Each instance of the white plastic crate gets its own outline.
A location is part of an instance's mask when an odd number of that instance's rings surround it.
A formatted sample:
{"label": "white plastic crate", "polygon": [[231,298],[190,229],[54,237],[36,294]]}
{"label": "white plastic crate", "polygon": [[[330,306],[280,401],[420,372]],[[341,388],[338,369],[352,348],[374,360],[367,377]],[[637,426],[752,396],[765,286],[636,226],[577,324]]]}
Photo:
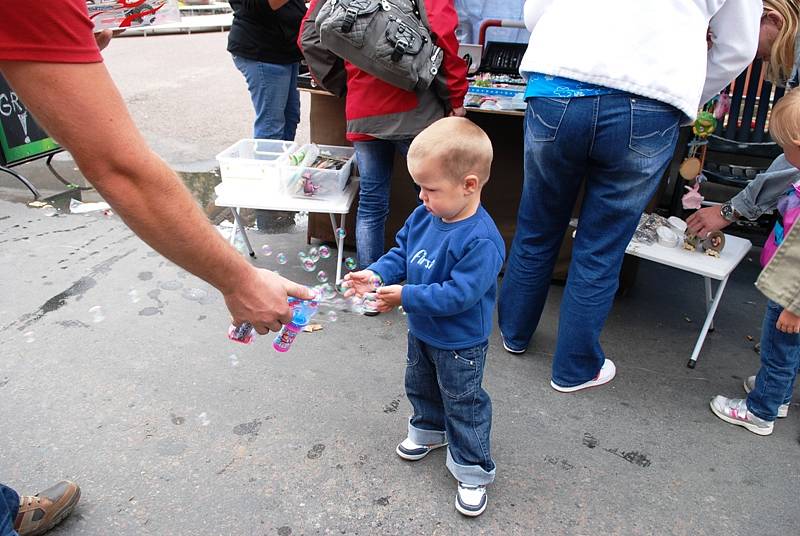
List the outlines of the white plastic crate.
{"label": "white plastic crate", "polygon": [[281,157],[296,150],[298,146],[293,142],[278,140],[244,139],[237,142],[227,149],[218,154],[216,158],[220,166],[220,173],[223,182],[265,182],[264,187],[268,189],[283,190],[282,174],[279,168],[282,161]]}
{"label": "white plastic crate", "polygon": [[[344,190],[348,183],[351,175],[355,152],[354,148],[350,147],[308,144],[299,149],[306,154],[299,165],[291,165],[289,157],[280,158],[282,163],[283,181],[287,193],[292,196],[316,199],[329,199],[338,195]],[[347,158],[346,163],[339,169],[322,169],[311,167],[319,155],[326,155]]]}

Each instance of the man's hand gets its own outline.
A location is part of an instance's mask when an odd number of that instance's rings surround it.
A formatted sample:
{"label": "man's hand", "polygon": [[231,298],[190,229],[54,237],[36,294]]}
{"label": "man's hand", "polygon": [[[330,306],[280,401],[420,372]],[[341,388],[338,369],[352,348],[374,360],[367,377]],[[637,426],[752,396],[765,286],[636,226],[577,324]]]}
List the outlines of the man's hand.
{"label": "man's hand", "polygon": [[374,292],[380,285],[380,281],[377,275],[372,270],[360,270],[362,271],[352,272],[345,275],[344,279],[347,289],[344,296],[348,298],[353,296],[362,297],[364,294]]}
{"label": "man's hand", "polygon": [[795,334],[800,333],[800,316],[796,315],[787,309],[784,309],[777,320],[776,327],[779,331],[789,334]]}
{"label": "man's hand", "polygon": [[714,231],[718,231],[728,226],[731,222],[722,217],[719,206],[710,206],[712,207],[701,208],[691,215],[686,221],[688,230],[699,237],[704,238],[710,233]]}
{"label": "man's hand", "polygon": [[391,311],[395,307],[402,305],[402,285],[390,285],[388,286],[377,288],[377,308],[379,312],[383,313]]}
{"label": "man's hand", "polygon": [[301,299],[313,299],[313,293],[310,289],[284,278],[268,270],[258,269],[252,269],[246,278],[233,287],[233,291],[225,295],[225,302],[233,318],[233,325],[238,326],[245,322],[251,323],[259,334],[264,334],[270,331],[279,331],[282,324],[288,323],[292,317],[286,297],[291,296]]}
{"label": "man's hand", "polygon": [[448,115],[451,116],[461,117],[465,117],[466,115],[466,109],[462,106],[451,110]]}
{"label": "man's hand", "polygon": [[122,33],[125,30],[119,30],[113,31],[109,29],[106,29],[99,32],[94,33],[94,37],[96,41],[98,47],[101,51],[108,46],[112,38]]}

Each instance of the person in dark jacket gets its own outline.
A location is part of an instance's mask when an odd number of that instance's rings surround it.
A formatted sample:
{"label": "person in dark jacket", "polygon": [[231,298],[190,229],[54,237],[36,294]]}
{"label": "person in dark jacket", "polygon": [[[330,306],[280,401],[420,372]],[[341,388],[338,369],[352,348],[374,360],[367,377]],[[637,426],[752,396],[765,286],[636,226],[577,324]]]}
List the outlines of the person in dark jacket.
{"label": "person in dark jacket", "polygon": [[300,117],[300,102],[297,84],[299,65],[302,55],[296,43],[300,24],[306,12],[305,3],[301,0],[229,0],[234,13],[233,21],[229,34],[227,50],[232,54],[234,63],[246,79],[255,111],[254,138],[293,140]]}

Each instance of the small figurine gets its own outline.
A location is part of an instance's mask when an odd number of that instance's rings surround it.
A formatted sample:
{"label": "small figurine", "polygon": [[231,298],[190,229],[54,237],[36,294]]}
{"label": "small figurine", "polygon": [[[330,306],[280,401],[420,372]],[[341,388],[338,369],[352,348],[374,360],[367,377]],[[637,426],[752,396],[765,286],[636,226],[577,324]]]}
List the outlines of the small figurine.
{"label": "small figurine", "polygon": [[320,187],[314,184],[311,177],[310,173],[306,173],[302,175],[303,181],[303,191],[304,195],[309,197],[314,196],[317,191]]}
{"label": "small figurine", "polygon": [[704,197],[699,193],[700,181],[695,181],[694,185],[690,187],[688,186],[684,186],[688,191],[682,198],[682,205],[685,210],[693,209],[700,209]]}
{"label": "small figurine", "polygon": [[695,234],[687,229],[684,237],[684,241],[683,248],[688,251],[695,251],[700,241],[699,237]]}
{"label": "small figurine", "polygon": [[704,139],[711,135],[717,128],[717,120],[711,112],[702,111],[704,112],[699,112],[692,129],[694,134],[701,139]]}
{"label": "small figurine", "polygon": [[714,231],[709,234],[703,242],[703,246],[707,255],[714,257],[719,258],[725,244],[725,238],[723,233],[719,231]]}

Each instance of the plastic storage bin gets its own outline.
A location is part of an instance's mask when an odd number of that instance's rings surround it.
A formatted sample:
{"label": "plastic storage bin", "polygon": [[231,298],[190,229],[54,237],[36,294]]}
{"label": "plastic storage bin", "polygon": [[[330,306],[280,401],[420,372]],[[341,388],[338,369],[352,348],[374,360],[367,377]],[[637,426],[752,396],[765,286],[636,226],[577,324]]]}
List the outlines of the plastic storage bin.
{"label": "plastic storage bin", "polygon": [[283,193],[285,185],[281,166],[286,155],[297,150],[298,146],[293,142],[278,140],[244,139],[237,142],[227,149],[218,154],[216,158],[220,166],[220,173],[223,182],[236,188],[243,187],[255,192]]}
{"label": "plastic storage bin", "polygon": [[[281,157],[283,180],[287,194],[297,197],[317,199],[329,199],[340,195],[347,185],[351,176],[355,150],[351,147],[308,144],[299,149],[305,155],[300,165],[292,165],[288,156]],[[341,169],[321,169],[312,167],[318,156],[331,156],[347,159]]]}

